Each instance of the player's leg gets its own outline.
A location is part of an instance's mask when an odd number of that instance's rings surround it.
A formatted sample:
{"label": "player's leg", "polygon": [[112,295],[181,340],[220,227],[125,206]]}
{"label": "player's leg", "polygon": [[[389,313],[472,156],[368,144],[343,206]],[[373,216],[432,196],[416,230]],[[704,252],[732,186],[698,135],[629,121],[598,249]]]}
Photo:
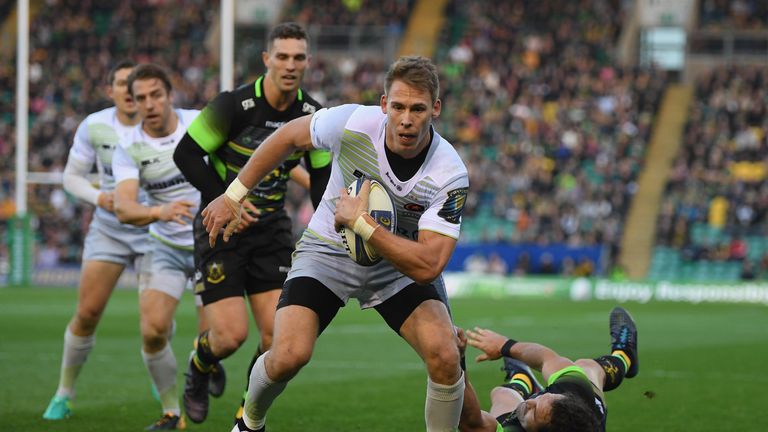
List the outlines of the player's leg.
{"label": "player's leg", "polygon": [[246,385],[240,405],[235,415],[235,422],[242,417],[250,374],[259,356],[271,348],[272,343],[274,326],[274,321],[277,303],[281,293],[281,289],[277,288],[262,292],[251,294],[248,297],[252,312],[259,332],[260,338],[259,343],[247,370],[246,381]]}
{"label": "player's leg", "polygon": [[240,404],[235,415],[235,423],[242,415],[250,373],[260,355],[271,348],[273,336],[274,319],[278,300],[289,269],[290,269],[295,240],[293,236],[293,225],[291,220],[286,216],[273,220],[268,224],[259,227],[259,232],[247,239],[247,249],[250,256],[246,269],[247,274],[244,286],[255,322],[259,333],[259,341],[247,371],[246,387]]}
{"label": "player's leg", "polygon": [[176,379],[177,369],[176,359],[168,338],[172,323],[172,319],[179,302],[177,298],[159,290],[148,288],[141,291],[139,300],[140,310],[140,323],[142,338],[142,358],[160,398],[163,414],[170,413],[176,416],[180,416]]}
{"label": "player's leg", "polygon": [[152,251],[145,256],[145,266],[140,276],[140,323],[142,338],[142,357],[155,387],[159,393],[163,416],[156,422],[148,427],[149,430],[156,430],[183,427],[183,420],[180,416],[180,408],[177,387],[177,360],[168,339],[173,323],[173,317],[193,268],[191,252],[174,248],[152,238]]}
{"label": "player's leg", "polygon": [[196,292],[203,303],[208,327],[200,332],[195,340],[193,353],[188,363],[184,388],[184,406],[188,417],[195,422],[203,422],[207,416],[210,395],[217,397],[223,392],[223,367],[220,361],[234,353],[247,338],[249,321],[243,293],[248,259],[248,238],[238,235],[229,242],[219,241],[213,249],[208,245],[208,233],[202,225],[202,219],[199,212],[194,221],[194,260],[197,271]]}
{"label": "player's leg", "polygon": [[543,386],[537,380],[529,366],[520,360],[507,357],[502,357],[503,365],[502,369],[505,373],[505,375],[503,387],[509,388],[519,393],[524,401],[534,393],[542,392]]}
{"label": "player's leg", "polygon": [[375,308],[393,329],[397,331],[414,349],[425,362],[428,374],[427,396],[425,406],[425,418],[428,431],[439,430],[454,430],[459,424],[465,386],[463,375],[459,363],[460,357],[456,341],[456,334],[447,307],[440,298],[434,285],[424,286],[411,284]]}
{"label": "player's leg", "polygon": [[84,245],[78,303],[76,311],[65,332],[60,380],[57,392],[43,415],[44,419],[55,420],[66,418],[72,413],[70,400],[74,395],[75,381],[95,342],[95,331],[111,294],[124,268],[136,256],[146,252],[146,232],[139,230],[126,230],[122,231],[106,226],[98,219],[94,219],[90,225]]}
{"label": "player's leg", "polygon": [[56,393],[43,415],[43,419],[56,420],[67,418],[71,415],[71,401],[74,397],[76,380],[95,343],[95,331],[105,309],[111,294],[125,266],[117,263],[90,260],[83,262],[78,293],[78,301],[76,311],[65,330],[59,383]]}
{"label": "player's leg", "polygon": [[491,394],[491,406],[490,413],[495,419],[506,414],[514,411],[524,400],[520,393],[508,387],[499,386],[492,389]]}
{"label": "player's leg", "polygon": [[216,368],[221,367],[220,361],[230,355],[245,341],[248,331],[248,316],[244,298],[240,295],[236,297],[226,297],[205,305],[205,311],[209,328],[198,335],[195,351],[191,357],[187,368],[183,399],[186,413],[191,420],[198,423],[204,421],[207,416],[209,405],[210,381]]}
{"label": "player's leg", "polygon": [[[603,373],[603,380],[598,382],[602,391],[609,391],[618,387],[624,378],[632,378],[638,373],[639,367],[637,341],[637,329],[634,321],[629,313],[621,307],[615,307],[611,312],[609,324],[611,339],[611,354],[594,359],[594,362],[598,364]],[[589,365],[589,359],[583,362]],[[601,378],[598,373],[597,379]]]}
{"label": "player's leg", "polygon": [[310,360],[317,338],[328,325],[344,303],[324,285],[314,279],[306,277],[298,277],[287,281],[282,291],[277,312],[275,317],[273,343],[271,349],[258,358],[250,375],[244,413],[233,430],[238,431],[257,431],[264,427],[268,409],[285,388],[287,384]]}

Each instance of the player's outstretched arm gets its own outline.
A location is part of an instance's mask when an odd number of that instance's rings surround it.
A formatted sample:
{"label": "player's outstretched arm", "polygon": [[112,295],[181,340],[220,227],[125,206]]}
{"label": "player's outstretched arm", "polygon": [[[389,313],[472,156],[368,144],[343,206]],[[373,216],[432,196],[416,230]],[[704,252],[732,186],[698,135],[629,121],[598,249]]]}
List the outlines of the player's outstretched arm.
{"label": "player's outstretched arm", "polygon": [[[202,212],[204,225],[209,234],[209,243],[214,246],[219,233],[226,226],[223,237],[224,241],[228,241],[238,224],[241,208],[241,204],[251,189],[270,172],[281,164],[288,156],[297,151],[312,149],[310,130],[311,114],[293,120],[278,129],[265,140],[254,152],[239,173],[237,178],[230,184],[225,193],[212,201]],[[233,221],[238,222],[229,224]]]}
{"label": "player's outstretched arm", "polygon": [[[489,413],[481,409],[479,400],[475,391],[469,380],[467,371],[465,369],[464,373],[465,387],[461,415],[459,425],[459,431],[464,432],[493,432],[497,430],[497,423],[494,417]],[[456,327],[459,350],[463,359],[467,343],[467,338],[463,329]]]}
{"label": "player's outstretched arm", "polygon": [[476,361],[494,360],[504,356],[515,358],[522,361],[532,368],[541,371],[545,381],[548,381],[550,375],[564,368],[575,364],[569,359],[561,356],[551,349],[541,344],[528,342],[517,342],[495,332],[491,330],[476,327],[474,330],[467,330],[468,344],[484,352],[476,357]]}
{"label": "player's outstretched arm", "polygon": [[156,221],[173,221],[184,225],[194,217],[189,210],[195,203],[188,201],[178,201],[158,206],[145,206],[138,202],[138,196],[139,184],[138,180],[123,180],[117,184],[115,191],[115,214],[120,222],[139,226],[143,226]]}

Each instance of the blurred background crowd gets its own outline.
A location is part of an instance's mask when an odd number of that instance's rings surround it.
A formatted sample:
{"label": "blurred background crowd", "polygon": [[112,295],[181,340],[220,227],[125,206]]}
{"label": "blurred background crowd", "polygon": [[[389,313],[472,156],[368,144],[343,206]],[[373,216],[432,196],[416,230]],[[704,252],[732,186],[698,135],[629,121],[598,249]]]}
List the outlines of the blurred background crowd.
{"label": "blurred background crowd", "polygon": [[[564,256],[520,250],[510,254],[474,253],[464,262],[466,270],[517,275],[535,273],[579,276],[623,274],[618,262],[627,215],[638,188],[662,98],[672,76],[654,65],[627,65],[616,58],[617,44],[634,2],[629,0],[583,0],[564,2],[450,0],[434,56],[440,70],[443,111],[436,129],[457,148],[469,169],[471,190],[465,211],[461,242],[470,245],[558,245],[567,249],[596,247],[602,250],[599,261],[577,253]],[[768,242],[764,241],[768,207],[766,117],[768,66],[724,66],[699,75],[694,81],[694,97],[684,130],[680,152],[675,156],[657,217],[655,243],[649,278],[705,278],[715,263],[728,279],[751,279],[768,276]],[[46,0],[32,17],[30,59],[30,172],[62,172],[76,127],[87,114],[109,105],[101,91],[109,68],[121,58],[162,63],[172,73],[176,107],[201,108],[218,93],[218,0],[134,1]],[[303,22],[313,36],[341,31],[364,36],[375,29],[397,40],[406,30],[415,0],[355,1],[285,1],[279,19]],[[29,200],[37,234],[36,267],[78,264],[91,208],[75,201],[57,185],[31,185]],[[303,87],[326,106],[347,103],[378,103],[389,57],[315,50]],[[0,61],[0,221],[13,215],[15,60]],[[707,32],[728,29],[763,32],[768,28],[768,5],[762,0],[700,0],[696,25]],[[260,74],[259,38],[237,41],[250,58],[236,69],[236,84]],[[290,202],[298,231],[305,225],[312,211],[301,191],[293,189]],[[0,261],[8,261],[6,224],[1,224]],[[2,3],[0,17],[8,21],[11,1]]]}

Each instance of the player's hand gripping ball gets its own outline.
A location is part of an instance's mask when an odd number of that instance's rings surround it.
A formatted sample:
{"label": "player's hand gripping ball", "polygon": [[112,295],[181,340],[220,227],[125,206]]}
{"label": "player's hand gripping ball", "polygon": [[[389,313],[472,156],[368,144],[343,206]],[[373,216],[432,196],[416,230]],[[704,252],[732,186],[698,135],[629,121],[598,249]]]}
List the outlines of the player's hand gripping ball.
{"label": "player's hand gripping ball", "polygon": [[[375,180],[370,180],[371,185],[368,202],[368,212],[373,219],[384,229],[395,232],[396,226],[396,215],[395,206],[393,201],[382,184]],[[349,256],[357,263],[364,266],[371,266],[381,261],[382,257],[377,253],[373,247],[366,242],[350,228],[342,226],[340,232],[344,246]],[[357,195],[361,188],[365,179],[359,178],[352,182],[347,189],[349,195],[353,197]]]}

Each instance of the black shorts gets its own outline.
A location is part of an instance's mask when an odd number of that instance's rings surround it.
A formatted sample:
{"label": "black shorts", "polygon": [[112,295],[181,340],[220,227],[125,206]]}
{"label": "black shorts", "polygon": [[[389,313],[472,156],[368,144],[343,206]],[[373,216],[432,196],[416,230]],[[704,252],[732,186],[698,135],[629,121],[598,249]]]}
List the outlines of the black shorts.
{"label": "black shorts", "polygon": [[[297,277],[286,281],[278,303],[277,309],[290,305],[297,305],[306,307],[314,311],[319,316],[319,336],[330,323],[344,303],[327,287],[315,279],[308,277]],[[440,296],[437,289],[432,284],[424,286],[414,283],[407,286],[393,296],[374,308],[384,319],[393,330],[399,334],[402,324],[421,303],[427,300],[438,300],[445,304],[445,300]]]}
{"label": "black shorts", "polygon": [[294,249],[294,242],[291,220],[283,210],[258,223],[243,233],[233,235],[228,242],[224,242],[221,236],[218,237],[215,247],[209,248],[208,234],[203,225],[201,214],[197,214],[194,221],[195,251],[195,266],[199,270],[196,281],[196,293],[200,294],[204,306],[225,298],[254,294],[282,288],[291,264],[291,255]]}

